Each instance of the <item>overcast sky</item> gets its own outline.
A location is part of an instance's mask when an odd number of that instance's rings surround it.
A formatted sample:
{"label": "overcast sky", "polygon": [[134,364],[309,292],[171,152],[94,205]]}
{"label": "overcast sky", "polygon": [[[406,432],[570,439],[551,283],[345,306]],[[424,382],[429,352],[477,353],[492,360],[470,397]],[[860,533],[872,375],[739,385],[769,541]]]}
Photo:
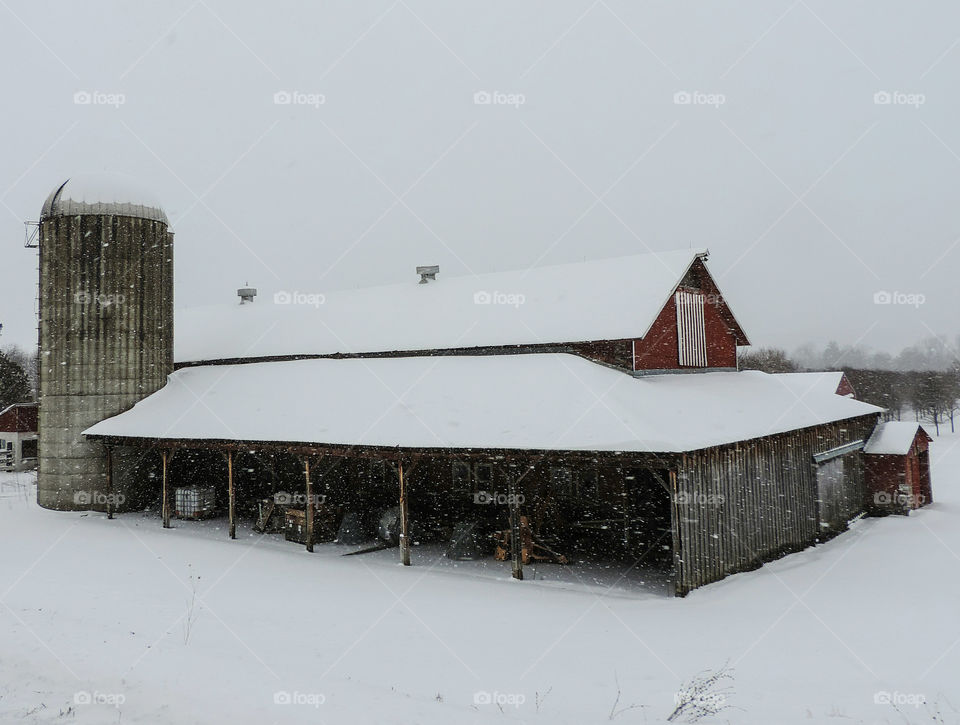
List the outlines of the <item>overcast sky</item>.
{"label": "overcast sky", "polygon": [[[176,306],[236,300],[235,288],[247,281],[267,297],[280,288],[314,291],[415,280],[416,264],[440,264],[441,277],[693,246],[709,246],[711,268],[754,344],[787,346],[830,339],[892,350],[934,333],[959,332],[960,216],[960,5],[953,0],[914,2],[779,0],[725,3],[617,0],[470,2],[391,0],[328,2],[52,2],[0,1],[0,47],[5,102],[0,120],[0,228],[5,241],[0,301],[1,343],[35,344],[36,251],[22,249],[22,220],[36,219],[47,194],[72,173],[110,171],[135,176],[162,200],[176,234]],[[878,291],[923,295],[874,304]],[[476,103],[476,93],[492,93],[491,103]]]}

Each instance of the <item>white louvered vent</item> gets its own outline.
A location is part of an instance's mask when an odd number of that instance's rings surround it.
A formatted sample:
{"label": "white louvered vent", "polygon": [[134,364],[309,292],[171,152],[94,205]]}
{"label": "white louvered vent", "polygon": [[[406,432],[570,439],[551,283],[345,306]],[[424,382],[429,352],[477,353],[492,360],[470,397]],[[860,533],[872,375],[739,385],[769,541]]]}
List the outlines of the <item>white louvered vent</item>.
{"label": "white louvered vent", "polygon": [[686,291],[678,290],[675,295],[675,301],[677,313],[678,346],[679,350],[679,362],[680,366],[707,367],[707,353],[704,311],[704,298],[702,294]]}

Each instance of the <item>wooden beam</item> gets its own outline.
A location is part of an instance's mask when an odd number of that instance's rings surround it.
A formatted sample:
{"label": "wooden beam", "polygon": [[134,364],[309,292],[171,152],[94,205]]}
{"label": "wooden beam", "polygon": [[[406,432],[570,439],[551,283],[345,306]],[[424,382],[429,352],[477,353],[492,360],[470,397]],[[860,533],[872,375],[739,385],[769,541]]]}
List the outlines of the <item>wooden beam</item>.
{"label": "wooden beam", "polygon": [[168,450],[164,448],[161,452],[162,462],[162,512],[163,528],[171,528],[170,523],[170,506],[168,486]]}
{"label": "wooden beam", "polygon": [[397,468],[399,480],[400,506],[400,547],[402,564],[405,566],[410,566],[409,518],[407,492],[402,459],[398,464]]}
{"label": "wooden beam", "polygon": [[112,446],[106,446],[106,476],[107,494],[108,492],[106,507],[107,505],[107,519],[113,519],[113,505],[112,507],[113,495],[112,464]]}
{"label": "wooden beam", "polygon": [[314,507],[310,474],[310,466],[309,457],[305,457],[304,462],[306,497],[305,521],[306,525],[306,549],[309,553],[314,551]]}
{"label": "wooden beam", "polygon": [[227,451],[228,480],[229,516],[229,535],[231,539],[236,539],[236,526],[235,503],[235,490],[233,472],[233,451]]}
{"label": "wooden beam", "polygon": [[681,531],[681,511],[678,505],[678,490],[677,473],[674,469],[669,471],[670,491],[671,528],[672,536],[673,558],[673,583],[675,596],[683,596],[687,593],[684,587],[683,568],[683,555]]}
{"label": "wooden beam", "polygon": [[523,580],[522,552],[521,525],[518,499],[514,474],[511,471],[508,475],[508,494],[509,520],[511,532],[510,539],[511,543],[512,577],[518,580]]}

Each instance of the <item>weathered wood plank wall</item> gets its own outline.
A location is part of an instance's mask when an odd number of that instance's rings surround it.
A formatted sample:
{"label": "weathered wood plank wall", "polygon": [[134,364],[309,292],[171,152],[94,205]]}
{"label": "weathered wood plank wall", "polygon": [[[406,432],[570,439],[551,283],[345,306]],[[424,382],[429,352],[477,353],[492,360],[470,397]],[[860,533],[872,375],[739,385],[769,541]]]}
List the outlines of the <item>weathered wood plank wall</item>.
{"label": "weathered wood plank wall", "polygon": [[861,453],[855,452],[842,456],[840,485],[822,493],[812,455],[868,437],[877,421],[873,415],[682,455],[675,479],[674,525],[676,593],[681,596],[698,587],[802,549],[846,529],[848,521],[864,510],[865,495]]}

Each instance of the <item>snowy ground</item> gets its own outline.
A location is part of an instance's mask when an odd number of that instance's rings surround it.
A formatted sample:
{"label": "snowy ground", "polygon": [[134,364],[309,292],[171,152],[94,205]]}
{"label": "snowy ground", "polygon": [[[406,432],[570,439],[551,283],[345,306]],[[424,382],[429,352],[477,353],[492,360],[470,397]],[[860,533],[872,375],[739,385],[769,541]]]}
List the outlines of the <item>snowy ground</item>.
{"label": "snowy ground", "polygon": [[834,541],[675,599],[664,594],[664,583],[641,572],[540,566],[536,581],[512,582],[506,565],[492,562],[460,564],[439,558],[433,548],[416,549],[413,568],[399,567],[395,550],[343,558],[337,546],[320,546],[312,555],[280,538],[251,535],[229,542],[219,522],[185,523],[164,531],[155,516],[125,515],[109,522],[103,515],[49,512],[36,507],[33,475],[0,473],[0,722],[157,723],[604,723],[664,723],[681,682],[702,670],[729,664],[735,669],[728,710],[703,722],[759,723],[958,723],[960,713],[960,435],[938,438],[932,449],[935,504],[910,516],[863,520]]}

